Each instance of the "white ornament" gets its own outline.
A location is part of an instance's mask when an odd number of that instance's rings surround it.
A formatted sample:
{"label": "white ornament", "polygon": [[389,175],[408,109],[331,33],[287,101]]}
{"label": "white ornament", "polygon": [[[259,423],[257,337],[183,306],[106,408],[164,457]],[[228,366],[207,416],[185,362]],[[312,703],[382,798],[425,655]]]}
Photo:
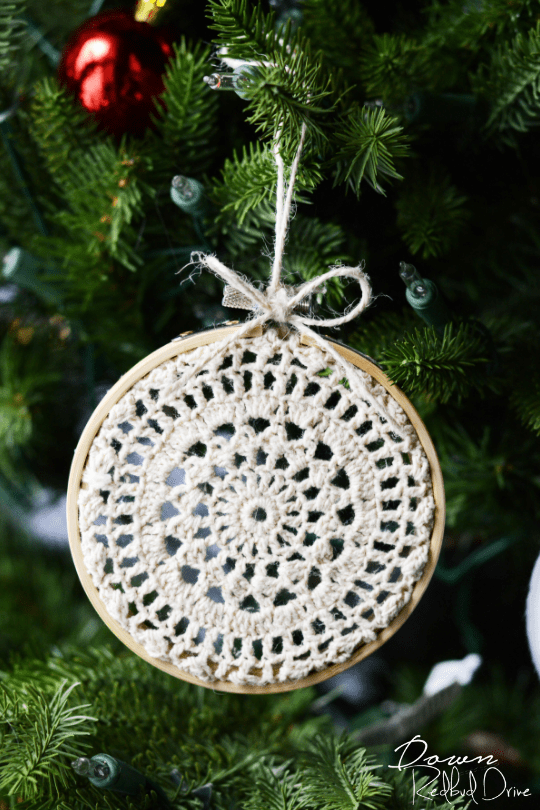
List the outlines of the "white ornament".
{"label": "white ornament", "polygon": [[526,628],[532,659],[538,673],[540,676],[540,558],[539,556],[534,567],[530,582],[529,591],[526,604]]}
{"label": "white ornament", "polygon": [[464,659],[447,661],[436,664],[431,671],[424,686],[423,695],[433,695],[450,686],[455,683],[462,685],[466,685],[471,682],[475,672],[480,666],[482,662],[482,658],[476,654],[469,654]]}

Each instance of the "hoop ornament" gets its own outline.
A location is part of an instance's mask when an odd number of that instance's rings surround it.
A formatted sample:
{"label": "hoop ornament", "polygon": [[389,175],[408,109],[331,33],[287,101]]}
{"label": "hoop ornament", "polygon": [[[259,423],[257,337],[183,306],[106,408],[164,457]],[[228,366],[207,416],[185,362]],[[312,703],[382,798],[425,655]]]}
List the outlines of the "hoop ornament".
{"label": "hoop ornament", "polygon": [[[67,506],[70,547],[83,588],[105,624],[137,655],[177,678],[218,690],[250,694],[278,692],[309,686],[337,674],[374,652],[400,628],[420,599],[434,571],[442,541],[445,511],[442,473],[432,441],[414,406],[373,361],[356,351],[331,340],[328,353],[307,334],[260,327],[235,339],[240,327],[233,325],[183,337],[157,350],[125,374],[98,405],[79,440],[70,474]],[[226,352],[213,349],[227,340]],[[336,364],[335,351],[348,365]]]}

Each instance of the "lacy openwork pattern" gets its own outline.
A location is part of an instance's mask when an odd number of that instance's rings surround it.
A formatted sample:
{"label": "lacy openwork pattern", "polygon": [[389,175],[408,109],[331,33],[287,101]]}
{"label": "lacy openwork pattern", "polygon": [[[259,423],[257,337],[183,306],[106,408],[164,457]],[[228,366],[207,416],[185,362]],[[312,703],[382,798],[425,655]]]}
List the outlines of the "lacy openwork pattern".
{"label": "lacy openwork pattern", "polygon": [[[83,558],[106,609],[151,656],[167,661],[202,680],[262,685],[295,680],[349,658],[358,646],[375,639],[406,603],[428,560],[434,510],[429,463],[412,424],[397,402],[369,375],[352,366],[347,376],[319,347],[302,346],[297,333],[284,338],[271,328],[260,337],[239,339],[220,353],[214,343],[166,361],[137,383],[111,410],[91,446],[78,501]],[[205,370],[183,383],[191,366],[205,357]],[[399,434],[389,428],[389,419],[401,426]],[[376,398],[377,407],[362,398]]]}

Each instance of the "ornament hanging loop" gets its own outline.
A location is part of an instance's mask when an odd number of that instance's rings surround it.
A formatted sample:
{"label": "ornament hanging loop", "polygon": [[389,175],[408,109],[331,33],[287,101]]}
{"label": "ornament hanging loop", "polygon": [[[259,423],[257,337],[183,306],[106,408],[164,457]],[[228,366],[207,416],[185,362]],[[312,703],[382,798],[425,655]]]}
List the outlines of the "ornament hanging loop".
{"label": "ornament hanging loop", "polygon": [[[192,253],[191,261],[207,269],[236,291],[237,297],[250,302],[255,316],[247,320],[232,337],[224,341],[220,351],[225,351],[230,343],[246,335],[255,328],[271,321],[292,326],[305,337],[318,345],[342,367],[347,367],[341,356],[312,326],[327,328],[338,327],[352,320],[367,308],[371,300],[371,288],[368,277],[363,271],[363,263],[356,267],[338,265],[330,268],[327,272],[304,283],[291,297],[281,280],[283,256],[291,209],[294,185],[307,130],[305,122],[302,126],[300,141],[291,169],[289,182],[285,191],[283,159],[280,152],[280,130],[273,149],[277,170],[275,246],[271,280],[265,290],[258,289],[248,279],[225,265],[215,256],[199,253]],[[325,289],[325,282],[337,277],[352,279],[360,285],[361,299],[341,315],[329,319],[314,318],[298,312],[299,305],[317,290]],[[204,364],[202,360],[200,364],[191,369],[190,378],[199,373]],[[378,407],[371,394],[366,391],[362,394],[374,407]],[[399,427],[389,418],[390,425],[399,433]]]}
{"label": "ornament hanging loop", "polygon": [[281,127],[278,133],[273,149],[277,170],[276,209],[274,257],[271,280],[269,286],[269,291],[275,291],[281,282],[282,263],[287,231],[289,223],[294,185],[307,130],[305,122],[303,123],[299,143],[295,157],[291,166],[291,173],[286,194],[284,190],[284,165],[280,149],[280,142],[282,134]]}
{"label": "ornament hanging loop", "polygon": [[[305,122],[302,126],[299,144],[292,164],[289,182],[286,189],[284,179],[285,170],[280,148],[281,128],[278,132],[273,149],[277,170],[275,242],[271,280],[265,290],[259,290],[244,277],[227,267],[214,256],[202,254],[192,254],[192,259],[225,281],[223,305],[258,311],[254,321],[247,322],[248,328],[270,320],[280,323],[294,324],[300,331],[312,333],[308,326],[316,325],[329,328],[339,326],[355,318],[369,305],[371,298],[371,289],[367,275],[363,271],[363,264],[357,267],[333,266],[325,273],[295,288],[284,285],[281,281],[283,257],[290,216],[295,181],[307,131]],[[323,319],[311,317],[310,299],[317,290],[325,290],[325,281],[342,276],[358,282],[362,294],[359,302],[342,315],[331,319]]]}

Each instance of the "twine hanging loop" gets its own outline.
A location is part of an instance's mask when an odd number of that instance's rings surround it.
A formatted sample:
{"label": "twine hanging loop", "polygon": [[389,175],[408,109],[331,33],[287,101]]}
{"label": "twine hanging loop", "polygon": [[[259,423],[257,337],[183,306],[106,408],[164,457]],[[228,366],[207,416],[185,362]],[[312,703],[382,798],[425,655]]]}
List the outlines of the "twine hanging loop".
{"label": "twine hanging loop", "polygon": [[[247,322],[248,328],[270,321],[294,325],[299,331],[317,336],[308,326],[336,327],[350,321],[356,317],[369,305],[371,298],[371,289],[367,275],[363,271],[363,264],[355,267],[337,265],[332,267],[325,273],[295,288],[283,284],[281,279],[283,256],[289,222],[295,180],[306,134],[306,125],[303,124],[298,148],[291,169],[290,179],[286,191],[284,185],[284,165],[279,146],[279,136],[274,145],[273,152],[277,167],[275,245],[271,279],[265,289],[258,289],[247,278],[227,267],[214,256],[200,253],[193,253],[191,259],[226,281],[223,304],[256,312],[255,318]],[[357,281],[362,293],[360,301],[340,316],[328,319],[310,318],[310,300],[316,291],[325,292],[325,282],[338,277],[348,278]]]}
{"label": "twine hanging loop", "polygon": [[[304,283],[290,295],[290,289],[281,280],[283,255],[290,216],[294,184],[306,133],[306,125],[303,124],[298,148],[291,169],[289,182],[285,191],[284,176],[284,165],[277,139],[273,150],[277,168],[276,218],[274,255],[271,279],[265,288],[259,289],[244,276],[223,264],[216,256],[200,253],[192,253],[191,263],[197,263],[223,280],[228,287],[232,288],[235,299],[242,301],[242,308],[253,310],[253,315],[221,344],[220,351],[225,352],[231,343],[245,336],[255,328],[269,322],[291,325],[333,357],[340,367],[348,368],[341,356],[327,340],[311,327],[316,326],[327,328],[337,327],[351,321],[363,312],[371,301],[371,288],[368,277],[363,270],[363,263],[356,267],[336,265],[326,272]],[[360,300],[341,315],[325,319],[312,317],[301,304],[318,290],[322,292],[331,278],[346,278],[357,282],[361,291]],[[201,365],[191,369],[190,377],[200,373],[204,360]],[[375,399],[366,391],[364,397],[375,405]]]}

